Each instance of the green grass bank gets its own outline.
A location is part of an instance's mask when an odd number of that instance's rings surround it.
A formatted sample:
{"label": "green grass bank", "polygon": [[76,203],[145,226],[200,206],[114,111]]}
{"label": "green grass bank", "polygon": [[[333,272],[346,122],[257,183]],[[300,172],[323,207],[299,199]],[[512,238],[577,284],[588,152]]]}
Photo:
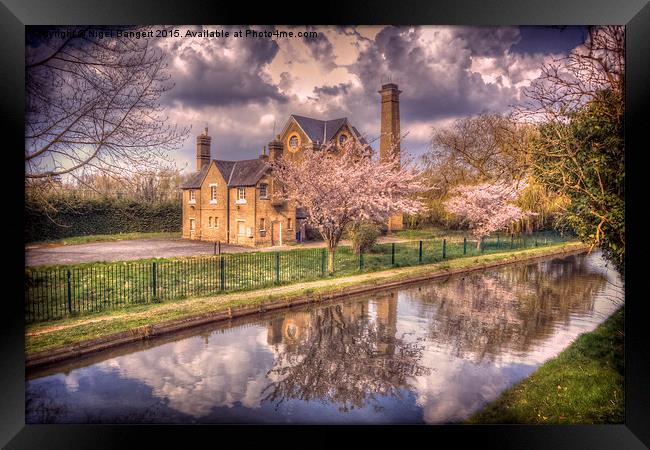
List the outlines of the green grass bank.
{"label": "green grass bank", "polygon": [[170,322],[187,321],[192,318],[206,318],[210,320],[221,320],[216,315],[241,308],[280,306],[308,297],[314,301],[324,300],[329,296],[352,294],[354,290],[369,289],[421,279],[427,279],[459,272],[556,254],[562,254],[585,250],[587,246],[574,242],[506,252],[461,258],[435,263],[364,273],[333,279],[329,278],[296,284],[277,286],[246,292],[237,292],[174,300],[158,303],[127,305],[123,308],[69,317],[62,319],[30,324],[26,328],[26,352],[28,356],[64,348],[70,348],[94,339],[108,338],[116,333],[129,332],[135,336],[146,337],[157,327]]}
{"label": "green grass bank", "polygon": [[624,423],[624,306],[592,332],[582,334],[566,349],[556,357],[546,362],[529,377],[506,391],[493,402],[470,418],[466,423],[475,424],[588,424]]}

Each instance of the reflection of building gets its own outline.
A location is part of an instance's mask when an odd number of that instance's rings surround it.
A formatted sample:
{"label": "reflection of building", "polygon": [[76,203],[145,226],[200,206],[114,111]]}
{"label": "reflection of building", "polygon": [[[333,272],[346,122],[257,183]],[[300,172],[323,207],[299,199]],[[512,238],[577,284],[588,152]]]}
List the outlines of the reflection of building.
{"label": "reflection of building", "polygon": [[292,344],[298,341],[307,339],[309,336],[311,314],[307,312],[291,312],[284,316],[273,320],[269,325],[267,329],[267,343],[271,345],[275,344],[279,344],[283,342],[286,344]]}
{"label": "reflection of building", "polygon": [[395,335],[397,330],[396,326],[397,318],[397,295],[392,292],[382,293],[376,297],[376,306],[377,322],[379,339],[377,343],[377,348],[381,355],[393,355],[395,348]]}
{"label": "reflection of building", "polygon": [[[324,307],[310,312],[291,312],[270,322],[267,328],[267,343],[271,345],[283,343],[290,346],[309,340],[314,334],[323,331],[316,328],[324,321],[323,315],[329,313]],[[375,326],[377,333],[376,349],[380,355],[393,355],[395,347],[394,342],[395,338],[397,317],[397,296],[390,293],[383,293],[375,298],[376,306],[376,321]],[[333,315],[334,322],[342,327],[349,327],[359,321],[368,321],[368,298],[357,301],[329,306],[326,308],[334,308],[338,313]]]}

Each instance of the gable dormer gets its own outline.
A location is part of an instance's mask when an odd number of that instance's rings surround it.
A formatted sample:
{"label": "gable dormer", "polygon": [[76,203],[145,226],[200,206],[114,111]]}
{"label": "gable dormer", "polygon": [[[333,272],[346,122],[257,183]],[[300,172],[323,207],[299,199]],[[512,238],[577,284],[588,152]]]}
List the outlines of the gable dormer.
{"label": "gable dormer", "polygon": [[355,127],[351,125],[346,117],[329,120],[321,120],[293,114],[289,118],[282,131],[279,138],[283,145],[283,154],[291,158],[299,156],[301,150],[306,148],[319,149],[323,143],[333,142],[339,148],[350,139],[354,139],[364,145],[368,144]]}

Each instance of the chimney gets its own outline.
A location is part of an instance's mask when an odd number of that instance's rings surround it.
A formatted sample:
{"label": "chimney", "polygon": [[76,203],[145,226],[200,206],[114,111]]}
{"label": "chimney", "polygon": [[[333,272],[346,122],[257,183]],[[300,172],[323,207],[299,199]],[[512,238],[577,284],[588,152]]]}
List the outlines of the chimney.
{"label": "chimney", "polygon": [[268,143],[269,153],[270,160],[273,161],[280,158],[283,152],[283,145],[280,139],[280,135],[277,135],[276,138]]}
{"label": "chimney", "polygon": [[205,166],[209,165],[211,158],[211,138],[208,134],[208,129],[206,126],[204,133],[196,138],[197,143],[196,152],[196,157],[197,171],[201,171]]}
{"label": "chimney", "polygon": [[401,92],[396,84],[392,83],[382,85],[380,92],[381,96],[381,123],[380,146],[380,160],[384,160],[389,157],[391,152],[400,155],[400,123],[399,100],[399,95]]}
{"label": "chimney", "polygon": [[259,156],[259,160],[260,159],[264,161],[268,161],[269,159],[269,157],[266,153],[266,146],[263,147],[263,153]]}

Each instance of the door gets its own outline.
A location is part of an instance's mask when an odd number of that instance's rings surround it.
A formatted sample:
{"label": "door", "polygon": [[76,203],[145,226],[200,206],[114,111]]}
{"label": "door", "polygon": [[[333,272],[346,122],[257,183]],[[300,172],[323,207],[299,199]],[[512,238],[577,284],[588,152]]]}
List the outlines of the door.
{"label": "door", "polygon": [[195,219],[191,218],[189,219],[190,223],[190,239],[194,239],[195,235]]}
{"label": "door", "polygon": [[271,236],[272,240],[271,244],[274,246],[278,245],[282,245],[282,226],[281,222],[275,221],[276,222],[272,222],[272,234]]}

